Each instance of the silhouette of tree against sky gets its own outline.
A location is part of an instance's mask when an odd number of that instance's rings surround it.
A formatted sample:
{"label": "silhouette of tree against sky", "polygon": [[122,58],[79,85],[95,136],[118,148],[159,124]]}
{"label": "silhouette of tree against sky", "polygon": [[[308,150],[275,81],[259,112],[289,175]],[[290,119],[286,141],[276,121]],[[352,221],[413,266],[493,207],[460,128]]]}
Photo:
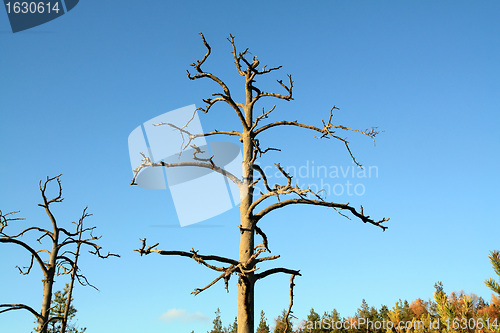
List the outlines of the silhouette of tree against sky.
{"label": "silhouette of tree against sky", "polygon": [[[282,273],[291,275],[291,292],[292,296],[293,278],[300,274],[299,270],[282,267],[277,267],[258,272],[258,263],[278,259],[279,255],[261,256],[271,252],[268,240],[261,221],[275,210],[298,204],[326,207],[346,218],[350,215],[364,223],[370,224],[385,230],[384,223],[388,218],[377,220],[365,214],[362,206],[358,209],[347,203],[338,203],[325,200],[321,195],[321,191],[316,192],[293,183],[292,178],[279,163],[275,164],[276,169],[286,180],[286,184],[269,184],[268,176],[258,161],[265,153],[279,150],[260,141],[261,134],[273,132],[278,136],[280,128],[285,126],[310,131],[319,139],[333,139],[340,142],[346,149],[353,162],[361,167],[351,151],[348,141],[341,132],[354,132],[374,139],[379,132],[375,128],[360,130],[333,123],[333,115],[337,107],[332,107],[327,120],[323,120],[321,126],[310,125],[293,120],[280,120],[264,123],[270,119],[276,106],[258,113],[256,109],[258,102],[265,99],[274,99],[288,101],[293,100],[293,81],[291,75],[287,75],[287,81],[277,80],[284,93],[267,92],[263,91],[255,85],[257,78],[278,70],[281,66],[273,67],[261,66],[260,62],[255,56],[250,58],[248,49],[238,52],[232,34],[228,39],[232,48],[233,60],[238,74],[244,78],[243,91],[246,99],[240,102],[234,99],[229,86],[213,73],[202,69],[211,52],[211,48],[204,36],[200,34],[207,51],[203,58],[192,63],[195,73],[186,72],[190,80],[207,79],[216,83],[222,90],[203,100],[206,106],[195,110],[208,113],[215,104],[226,104],[241,124],[240,129],[221,130],[217,129],[206,133],[190,133],[183,124],[161,123],[156,126],[169,126],[178,131],[183,136],[184,142],[182,149],[193,148],[193,161],[172,163],[162,161],[152,162],[149,157],[143,154],[142,164],[134,170],[133,185],[139,172],[145,168],[154,167],[176,168],[181,167],[196,167],[209,169],[224,176],[238,187],[240,192],[240,214],[239,229],[240,244],[239,259],[234,259],[216,255],[203,255],[193,248],[190,252],[161,250],[157,249],[158,243],[148,247],[145,239],[141,239],[142,247],[137,250],[142,256],[153,253],[188,257],[220,274],[204,287],[194,289],[195,296],[223,279],[227,291],[229,280],[233,274],[238,276],[238,333],[254,333],[254,289],[256,282],[273,274]],[[197,137],[226,136],[237,139],[241,143],[243,158],[241,179],[214,162],[214,156],[209,156],[192,142]],[[256,184],[261,184],[265,190],[257,194]],[[261,242],[255,245],[255,235],[260,236]],[[208,262],[218,262],[217,266]],[[291,304],[287,314],[291,314]]]}
{"label": "silhouette of tree against sky", "polygon": [[[76,231],[69,231],[65,228],[60,226],[52,211],[52,204],[63,202],[62,187],[59,175],[39,182],[39,187],[43,201],[39,206],[44,209],[51,223],[51,228],[47,229],[36,226],[29,227],[14,235],[9,235],[6,230],[10,223],[25,219],[12,217],[17,211],[4,214],[0,211],[0,243],[11,244],[19,246],[28,252],[31,258],[29,266],[23,268],[17,267],[22,275],[29,275],[35,262],[43,272],[43,290],[42,307],[39,313],[27,304],[0,304],[0,314],[6,312],[14,310],[26,310],[34,315],[38,323],[37,332],[46,333],[51,322],[61,320],[65,323],[69,315],[70,302],[67,303],[68,310],[63,315],[51,316],[51,307],[55,277],[62,275],[70,275],[72,282],[70,292],[73,287],[73,281],[78,281],[82,286],[91,285],[84,274],[79,271],[78,260],[80,247],[85,246],[91,248],[89,252],[101,258],[118,255],[110,253],[102,254],[101,248],[96,242],[102,237],[93,235],[94,227],[84,227],[84,220],[91,215],[87,211],[87,206],[83,211],[78,222],[73,222]],[[36,241],[43,246],[39,249],[21,240],[22,236],[37,232],[41,235]],[[53,182],[57,184],[57,194],[50,199],[47,194],[47,186]],[[44,248],[41,240],[47,240]],[[69,297],[71,300],[71,291]]]}

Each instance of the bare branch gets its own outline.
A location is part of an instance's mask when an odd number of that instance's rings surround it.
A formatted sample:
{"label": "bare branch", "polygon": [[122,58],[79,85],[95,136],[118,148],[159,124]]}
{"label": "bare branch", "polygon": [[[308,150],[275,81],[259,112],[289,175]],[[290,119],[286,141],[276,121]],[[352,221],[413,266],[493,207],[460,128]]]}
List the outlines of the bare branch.
{"label": "bare branch", "polygon": [[[267,119],[270,113],[274,111],[276,107],[276,105],[275,105],[268,111],[266,113],[264,108],[262,108],[262,115],[258,116],[255,120],[253,125],[250,129],[250,131],[253,131],[261,120],[263,119]],[[254,87],[253,88],[257,90],[258,95],[260,92],[261,91]]]}
{"label": "bare branch", "polygon": [[263,245],[268,252],[271,253],[271,252],[268,247],[268,239],[266,234],[256,225],[254,227],[255,232],[260,235],[263,239]]}
{"label": "bare branch", "polygon": [[[171,123],[165,122],[153,125],[156,126],[167,125],[179,131],[183,140],[181,147],[181,152],[187,148],[195,138],[206,137],[216,135],[241,136],[241,133],[237,131],[225,131],[213,130],[215,131],[199,134],[193,134],[186,130],[185,126],[181,127]],[[184,137],[185,133],[188,137],[187,143]]]}
{"label": "bare branch", "polygon": [[21,236],[22,236],[29,231],[34,230],[36,230],[44,233],[42,236],[37,239],[37,241],[41,242],[40,241],[43,237],[48,236],[53,240],[54,240],[54,236],[53,233],[45,229],[34,226],[35,227],[30,227],[21,231],[18,235],[8,236],[12,238],[17,238]]}
{"label": "bare branch", "polygon": [[273,255],[275,256],[271,256],[260,258],[258,258],[255,262],[255,263],[259,263],[265,261],[274,260],[280,258],[280,255]]}
{"label": "bare branch", "polygon": [[[41,192],[43,200],[44,200],[44,204],[39,204],[39,206],[44,207],[48,207],[50,203],[57,202],[61,202],[65,199],[62,198],[62,188],[60,178],[63,174],[58,174],[60,175],[51,178],[47,177],[46,181],[44,182],[43,187],[41,180],[39,183],[39,188]],[[45,191],[46,193],[46,188],[49,183],[53,181],[54,180],[56,180],[58,184],[59,191],[57,196],[49,200],[46,196]]]}
{"label": "bare branch", "polygon": [[19,213],[19,211],[13,211],[5,214],[4,215],[0,209],[0,236],[3,232],[3,229],[8,226],[8,222],[13,221],[21,220],[25,220],[25,218],[17,218],[7,217],[7,216]]}
{"label": "bare branch", "polygon": [[262,70],[258,71],[257,74],[266,74],[271,72],[277,70],[281,69],[282,67],[281,65],[276,67],[271,67],[273,68],[266,69],[267,65],[266,65],[262,67]]}
{"label": "bare branch", "polygon": [[207,289],[213,285],[221,279],[224,279],[225,283],[225,288],[227,292],[229,292],[228,288],[228,284],[231,274],[235,273],[236,269],[239,268],[239,264],[238,266],[231,265],[231,266],[225,269],[223,273],[211,282],[206,286],[202,288],[196,288],[191,294],[197,295],[198,294]]}
{"label": "bare branch", "polygon": [[142,247],[138,250],[133,250],[138,252],[142,255],[146,255],[155,252],[161,255],[175,255],[180,256],[187,257],[191,258],[200,263],[206,265],[205,261],[210,260],[217,261],[219,262],[237,266],[240,263],[236,260],[219,256],[211,255],[199,255],[198,252],[193,249],[189,252],[181,251],[169,251],[159,250],[155,248],[160,244],[158,243],[152,246],[146,247],[146,238],[140,239],[142,243]]}
{"label": "bare branch", "polygon": [[31,256],[30,265],[27,267],[25,267],[23,268],[27,269],[24,273],[23,270],[18,266],[15,267],[18,268],[20,272],[20,274],[24,275],[28,275],[30,272],[33,265],[34,260],[34,256],[33,255]]}
{"label": "bare branch", "polygon": [[305,204],[323,206],[342,210],[344,209],[349,211],[356,217],[360,219],[365,223],[369,223],[378,227],[382,228],[383,232],[388,228],[382,225],[382,224],[390,219],[385,217],[378,221],[371,219],[370,216],[366,216],[362,213],[357,212],[355,208],[352,207],[347,204],[342,204],[330,202],[319,200],[315,200],[300,198],[296,199],[290,199],[273,204],[263,209],[258,213],[255,216],[256,221],[260,220],[264,216],[274,210],[280,208],[293,204]]}
{"label": "bare branch", "polygon": [[90,253],[97,256],[102,259],[105,259],[109,257],[120,257],[120,255],[109,252],[106,254],[101,254],[100,249],[101,251],[102,247],[90,242],[86,241],[82,241],[79,243],[89,245],[95,248],[94,249],[94,250],[88,252]]}
{"label": "bare branch", "polygon": [[261,157],[261,156],[269,151],[281,151],[280,149],[276,148],[269,147],[264,150],[263,151],[260,147],[260,143],[258,139],[252,138],[253,148],[253,157],[252,155],[251,163],[253,164],[257,158],[257,157]]}
{"label": "bare branch", "polygon": [[245,129],[247,129],[247,125],[243,115],[240,109],[237,104],[233,101],[231,97],[230,92],[227,86],[221,79],[209,72],[204,72],[201,68],[201,66],[205,61],[211,53],[211,49],[209,45],[206,41],[203,34],[199,33],[207,50],[207,52],[201,61],[199,60],[190,65],[199,73],[195,75],[191,75],[188,70],[187,73],[189,79],[193,80],[205,77],[209,78],[217,83],[223,88],[224,94],[213,94],[221,96],[214,100],[208,99],[209,100],[204,100],[208,105],[206,109],[199,109],[206,113],[215,102],[220,101],[224,101],[230,105],[234,109],[242,124]]}
{"label": "bare branch", "polygon": [[293,86],[293,82],[291,74],[286,76],[290,79],[288,85],[284,84],[282,80],[277,80],[278,83],[287,91],[287,95],[280,94],[276,93],[269,93],[265,92],[257,93],[255,97],[253,98],[252,103],[253,104],[258,100],[263,97],[274,97],[280,99],[282,99],[288,101],[293,100],[292,94]]}
{"label": "bare branch", "polygon": [[[245,263],[241,263],[236,260],[213,255],[199,255],[198,252],[193,249],[189,252],[181,251],[169,251],[159,250],[155,247],[159,246],[159,242],[151,246],[146,245],[146,238],[141,239],[142,245],[140,249],[134,251],[139,252],[141,256],[149,254],[154,252],[163,255],[173,255],[187,257],[191,258],[197,262],[213,270],[221,272],[223,273],[206,286],[202,288],[197,288],[191,293],[196,295],[210,287],[220,280],[224,278],[226,291],[228,291],[228,283],[231,275],[239,272],[243,275],[247,274],[256,270],[253,266],[258,255],[267,249],[258,249]],[[227,264],[231,265],[227,267],[218,267],[205,262],[211,260]]]}
{"label": "bare branch", "polygon": [[194,67],[198,74],[192,75],[187,71],[188,78],[192,80],[198,79],[203,77],[207,77],[218,83],[222,88],[227,96],[229,97],[230,96],[230,92],[228,88],[225,83],[216,76],[210,73],[206,72],[205,72],[201,69],[201,65],[206,61],[211,52],[211,48],[207,42],[206,41],[204,36],[201,32],[200,35],[206,48],[207,48],[207,52],[203,58],[202,60],[198,60],[190,66]]}
{"label": "bare branch", "polygon": [[[43,207],[52,224],[52,227],[55,232],[47,234],[52,238],[53,245],[58,242],[58,236],[57,221],[50,208],[50,204],[55,202],[59,203],[63,201],[62,194],[62,187],[61,183],[60,178],[63,174],[59,174],[59,175],[51,178],[47,177],[42,187],[41,179],[39,183],[39,187],[43,201],[43,204],[38,204],[38,206]],[[46,193],[47,185],[56,179],[58,188],[58,195],[51,199],[47,199]],[[45,235],[38,239],[40,241]]]}
{"label": "bare branch", "polygon": [[[365,223],[369,223],[378,226],[384,230],[388,228],[382,225],[382,223],[390,219],[384,218],[378,221],[375,221],[368,216],[365,217],[362,205],[359,213],[352,207],[348,204],[340,204],[328,202],[322,199],[319,195],[308,188],[304,190],[297,185],[291,186],[292,177],[286,173],[282,167],[278,164],[275,165],[287,179],[287,185],[283,186],[276,184],[272,190],[265,179],[265,185],[269,192],[263,194],[250,205],[249,210],[250,215],[256,207],[266,199],[275,195],[280,201],[280,195],[295,194],[300,198],[281,201],[265,208],[255,215],[254,223],[256,223],[265,215],[271,211],[291,204],[310,204],[331,207],[339,214],[344,217],[349,218],[341,212],[343,209],[347,209],[355,216],[361,219]],[[256,168],[260,172],[263,178],[266,179],[265,174],[260,167]],[[314,200],[307,198],[309,194],[315,197]]]}
{"label": "bare branch", "polygon": [[262,248],[257,249],[250,257],[246,262],[241,265],[243,269],[248,270],[253,270],[254,266],[258,261],[257,257],[262,253],[268,250],[262,245]]}
{"label": "bare branch", "polygon": [[333,109],[339,109],[334,106],[331,110],[329,119],[328,123],[322,122],[324,126],[323,130],[323,134],[320,138],[326,137],[327,138],[332,137],[339,140],[343,142],[351,157],[354,163],[361,167],[362,165],[357,162],[350,149],[348,141],[333,134],[335,132],[331,129],[341,129],[347,131],[352,131],[360,133],[367,136],[371,138],[375,145],[375,136],[382,131],[376,131],[376,127],[363,131],[346,127],[342,125],[332,125],[331,121],[333,117]]}
{"label": "bare branch", "polygon": [[199,167],[211,169],[225,176],[235,183],[236,185],[240,186],[243,184],[241,180],[228,171],[211,163],[193,162],[189,162],[167,163],[162,161],[153,163],[150,158],[141,153],[142,157],[143,156],[141,165],[134,169],[134,176],[130,184],[131,185],[136,185],[136,179],[138,175],[141,170],[147,167],[156,167],[160,166],[167,167],[185,167],[189,166],[194,167]]}
{"label": "bare branch", "polygon": [[193,156],[193,160],[210,163],[213,166],[211,167],[215,167],[213,160],[214,155],[213,155],[208,158],[201,158],[196,155],[201,154],[206,152],[204,151],[203,151],[197,146],[193,144],[190,146],[194,149]]}
{"label": "bare branch", "polygon": [[[266,69],[267,65],[263,66],[261,70],[257,69],[261,62],[254,56],[251,63],[244,56],[248,51],[248,47],[244,52],[239,54],[235,61],[237,62],[237,66],[241,71],[241,65],[239,61],[243,61],[247,67],[246,71],[239,74],[248,77],[250,82],[254,82],[253,79],[256,75],[260,75],[269,73],[275,70],[282,68],[282,66],[274,67]],[[236,54],[234,42],[234,38],[231,36],[233,39],[233,41],[229,40],[233,46],[233,54]]]}
{"label": "bare branch", "polygon": [[267,270],[262,272],[262,273],[255,274],[255,279],[258,280],[259,280],[273,274],[280,273],[284,273],[288,274],[297,275],[301,276],[300,271],[301,270],[295,270],[284,268],[274,268]]}
{"label": "bare branch", "polygon": [[293,305],[293,296],[294,298],[293,291],[293,287],[295,286],[294,282],[295,274],[292,274],[291,278],[290,279],[290,302],[289,307],[284,319],[285,321],[285,327],[284,332],[287,332],[288,328],[288,318],[292,312],[291,309]]}
{"label": "bare branch", "polygon": [[346,127],[342,125],[336,125],[332,124],[333,110],[338,109],[335,105],[330,112],[330,116],[328,122],[322,121],[324,126],[325,127],[321,128],[314,126],[300,123],[296,121],[280,121],[265,125],[261,127],[254,131],[254,136],[270,128],[278,126],[294,126],[313,130],[321,134],[321,136],[315,138],[333,138],[343,142],[351,157],[351,158],[356,165],[361,166],[356,160],[350,149],[349,143],[346,139],[334,134],[336,129],[341,129],[347,131],[352,131],[360,133],[369,137],[374,141],[376,135],[383,131],[376,131],[376,127],[363,131]]}
{"label": "bare branch", "polygon": [[95,286],[90,283],[89,282],[85,276],[81,274],[76,274],[75,276],[78,281],[80,285],[85,286],[89,286],[98,291],[100,290]]}
{"label": "bare branch", "polygon": [[5,238],[0,238],[0,243],[11,243],[19,245],[27,250],[36,260],[44,273],[45,274],[47,273],[47,269],[45,263],[34,249],[25,243],[19,240],[7,237],[3,237]]}
{"label": "bare branch", "polygon": [[33,314],[33,315],[39,319],[43,318],[42,317],[41,315],[32,308],[30,306],[23,304],[0,304],[0,308],[5,308],[7,309],[0,310],[0,313],[2,313],[14,310],[20,310],[22,309],[27,310]]}
{"label": "bare branch", "polygon": [[248,212],[252,213],[255,208],[266,199],[274,196],[279,200],[281,195],[295,194],[302,198],[306,198],[308,194],[309,194],[320,200],[322,200],[318,193],[313,192],[310,188],[302,189],[297,185],[293,186],[291,185],[292,177],[282,168],[280,164],[274,164],[278,169],[284,176],[287,180],[287,184],[283,185],[275,184],[272,189],[267,182],[267,178],[263,170],[258,165],[254,164],[253,168],[259,172],[264,180],[264,184],[268,192],[266,193],[261,193],[261,196],[254,201],[250,206]]}
{"label": "bare branch", "polygon": [[256,164],[253,164],[252,166],[254,170],[258,171],[262,178],[266,189],[270,192],[273,190],[269,187],[266,174],[264,172],[260,166]]}
{"label": "bare branch", "polygon": [[248,48],[244,51],[238,54],[237,55],[236,47],[234,41],[234,35],[233,37],[230,33],[230,38],[229,36],[228,40],[231,44],[233,49],[232,53],[233,53],[235,64],[238,72],[241,76],[245,76],[245,73],[242,71],[240,62],[241,60],[248,51]]}

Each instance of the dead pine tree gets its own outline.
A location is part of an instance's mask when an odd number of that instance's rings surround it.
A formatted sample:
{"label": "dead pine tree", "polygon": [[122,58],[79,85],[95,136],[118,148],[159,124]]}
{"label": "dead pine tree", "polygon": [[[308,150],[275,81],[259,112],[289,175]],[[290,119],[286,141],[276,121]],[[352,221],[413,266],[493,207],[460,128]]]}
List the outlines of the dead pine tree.
{"label": "dead pine tree", "polygon": [[[187,72],[188,79],[195,80],[205,78],[218,84],[222,91],[212,94],[213,98],[204,99],[205,107],[196,109],[207,114],[217,102],[226,103],[242,125],[239,129],[223,130],[216,130],[206,133],[191,133],[181,124],[163,123],[155,125],[169,126],[178,131],[183,137],[183,150],[189,147],[193,149],[193,160],[175,163],[159,162],[152,162],[150,158],[143,154],[142,164],[134,170],[134,177],[131,184],[135,184],[136,178],[142,169],[150,167],[194,167],[207,168],[223,175],[238,186],[240,193],[240,236],[239,259],[234,259],[213,255],[202,255],[193,249],[189,252],[161,250],[157,249],[158,244],[149,247],[142,238],[142,247],[137,250],[143,256],[154,252],[164,255],[173,255],[189,257],[211,269],[221,274],[205,287],[193,290],[195,295],[207,289],[220,280],[224,280],[227,290],[230,277],[234,274],[238,276],[238,333],[254,333],[254,288],[256,282],[272,274],[283,273],[292,275],[290,296],[293,302],[293,277],[300,275],[299,270],[277,267],[259,272],[257,265],[262,262],[277,259],[279,255],[262,257],[263,253],[270,252],[268,239],[262,229],[260,221],[272,212],[290,205],[301,204],[327,207],[346,217],[348,213],[362,222],[371,224],[384,230],[388,228],[382,224],[390,219],[386,218],[375,220],[363,212],[363,206],[359,210],[346,203],[337,203],[324,200],[319,193],[293,184],[292,178],[279,163],[274,165],[286,179],[286,184],[269,184],[267,175],[257,161],[264,153],[280,149],[264,148],[259,140],[260,135],[284,126],[289,126],[307,130],[314,133],[316,138],[337,140],[343,144],[354,163],[361,167],[351,151],[348,141],[337,133],[339,131],[356,132],[374,139],[379,132],[374,128],[367,130],[359,130],[332,123],[335,107],[332,108],[328,119],[323,121],[321,126],[310,125],[296,121],[282,120],[261,124],[269,119],[276,106],[257,114],[255,110],[257,103],[264,98],[292,101],[293,80],[290,74],[286,82],[281,80],[277,81],[285,93],[264,92],[255,85],[257,77],[279,70],[282,66],[274,67],[260,66],[260,61],[255,57],[249,58],[247,49],[238,53],[232,34],[228,39],[232,47],[232,55],[238,74],[244,78],[244,86],[245,100],[241,102],[234,100],[228,86],[216,75],[201,68],[211,53],[211,48],[202,34],[200,34],[207,51],[203,58],[193,63],[194,73]],[[228,136],[238,139],[242,146],[242,176],[238,177],[214,162],[213,156],[202,155],[203,151],[192,142],[197,138],[209,136]],[[255,245],[255,235],[261,236],[261,244]],[[265,189],[259,193],[255,191],[257,183]],[[211,265],[209,261],[217,262],[221,265]],[[286,316],[292,311],[290,306]]]}
{"label": "dead pine tree", "polygon": [[[61,320],[61,333],[65,332],[66,323],[71,300],[71,295],[75,279],[82,285],[90,285],[87,279],[79,270],[78,261],[80,247],[84,246],[90,248],[89,252],[101,258],[118,255],[110,253],[102,254],[101,247],[96,242],[102,237],[93,235],[94,227],[84,228],[84,220],[91,215],[85,208],[78,222],[72,222],[76,227],[74,232],[60,226],[52,212],[51,204],[63,202],[60,175],[52,178],[47,178],[44,182],[40,181],[39,186],[43,202],[38,205],[44,209],[51,223],[51,228],[44,228],[36,226],[29,227],[14,235],[6,234],[6,229],[11,222],[24,219],[13,217],[16,212],[4,214],[0,211],[0,243],[18,245],[29,253],[31,258],[29,266],[23,268],[17,267],[22,275],[26,275],[30,273],[35,263],[39,266],[43,274],[43,290],[42,307],[40,311],[36,311],[33,307],[25,304],[0,304],[0,314],[6,312],[14,310],[26,310],[35,316],[37,323],[37,332],[46,333],[50,323]],[[61,275],[70,275],[70,288],[64,316],[51,317],[50,314],[55,278]],[[21,240],[22,236],[37,231],[40,235],[37,240],[43,248],[39,249]],[[52,198],[47,197],[47,186],[54,181],[57,183],[57,194]],[[42,239],[49,239],[45,248],[43,246]]]}

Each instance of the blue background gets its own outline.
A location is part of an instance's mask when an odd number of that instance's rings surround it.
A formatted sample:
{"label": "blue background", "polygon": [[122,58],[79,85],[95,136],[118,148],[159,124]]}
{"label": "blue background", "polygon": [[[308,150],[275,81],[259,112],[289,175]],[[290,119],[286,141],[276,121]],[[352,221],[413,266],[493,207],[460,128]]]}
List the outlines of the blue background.
{"label": "blue background", "polygon": [[[320,313],[337,308],[343,316],[353,315],[364,297],[371,306],[392,305],[399,299],[431,298],[435,281],[443,281],[446,292],[463,289],[488,299],[491,295],[482,280],[494,274],[487,257],[489,250],[498,249],[499,145],[499,1],[321,1],[310,3],[296,1],[212,2],[132,1],[84,1],[67,15],[36,28],[12,34],[6,13],[0,13],[0,43],[2,51],[0,90],[0,180],[0,207],[4,212],[18,210],[28,220],[12,226],[12,231],[34,224],[47,226],[49,222],[39,206],[38,180],[62,173],[65,201],[53,210],[62,225],[77,220],[86,204],[94,215],[86,222],[97,227],[103,248],[121,254],[121,258],[102,261],[89,255],[82,258],[81,268],[100,292],[78,286],[74,293],[78,324],[93,332],[204,332],[210,329],[214,311],[220,306],[224,323],[232,322],[236,312],[236,279],[231,279],[229,295],[220,283],[195,297],[190,292],[209,283],[217,275],[189,259],[151,255],[142,258],[133,250],[140,246],[139,238],[146,237],[163,249],[190,250],[237,258],[239,237],[237,209],[189,228],[180,228],[169,193],[128,186],[132,176],[126,139],[131,131],[145,121],[171,110],[195,103],[217,91],[217,85],[205,80],[189,81],[184,70],[206,53],[198,33],[203,31],[214,52],[203,68],[217,74],[230,85],[235,98],[243,97],[243,82],[234,68],[228,36],[232,32],[240,49],[248,48],[264,65],[283,65],[283,69],[257,82],[264,91],[283,91],[274,80],[294,75],[294,102],[279,102],[271,120],[297,120],[320,126],[334,104],[341,108],[334,116],[337,123],[362,129],[378,125],[383,131],[374,147],[370,139],[348,132],[354,154],[365,166],[377,166],[378,177],[351,180],[366,187],[364,196],[329,197],[335,201],[351,203],[375,218],[391,217],[387,232],[355,220],[348,220],[327,209],[301,206],[274,212],[260,224],[269,237],[271,251],[283,257],[263,267],[279,266],[300,269],[303,276],[296,279],[294,315],[304,319],[312,306]],[[261,137],[261,144],[283,149],[266,155],[265,163],[280,162],[284,165],[352,166],[349,156],[340,142],[313,139],[313,133],[285,127]],[[20,276],[15,266],[29,264],[29,256],[15,246],[1,245],[0,302],[28,303],[37,309],[41,307],[41,272],[34,269],[30,276]],[[274,275],[257,283],[256,313],[263,309],[271,321],[289,304],[288,275]],[[205,130],[234,128],[239,122],[229,109],[221,106],[201,116]],[[19,311],[0,315],[1,331],[26,332],[34,327],[32,315]],[[169,322],[162,315],[172,309],[184,309],[187,314],[202,313]],[[62,290],[65,280],[59,277],[57,288]],[[326,179],[332,184],[346,179]]]}

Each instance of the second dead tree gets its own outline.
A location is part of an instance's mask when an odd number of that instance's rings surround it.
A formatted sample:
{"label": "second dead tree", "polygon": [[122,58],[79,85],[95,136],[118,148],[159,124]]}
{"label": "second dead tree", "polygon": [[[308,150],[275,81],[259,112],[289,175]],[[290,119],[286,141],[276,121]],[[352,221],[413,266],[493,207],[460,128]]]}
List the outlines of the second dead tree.
{"label": "second dead tree", "polygon": [[[101,247],[96,242],[102,237],[93,235],[94,226],[89,228],[84,227],[84,220],[92,214],[87,214],[87,208],[85,208],[78,222],[73,222],[76,227],[74,232],[69,231],[59,225],[51,210],[51,204],[63,202],[60,175],[52,178],[47,177],[44,183],[40,181],[39,188],[44,202],[38,205],[44,209],[51,222],[52,229],[46,229],[36,226],[29,227],[14,235],[7,234],[5,230],[11,222],[24,219],[13,217],[16,212],[12,212],[4,214],[0,211],[0,243],[13,244],[17,245],[28,251],[31,257],[29,266],[23,268],[17,267],[22,275],[26,275],[30,273],[34,263],[38,264],[44,274],[42,307],[40,311],[36,311],[33,307],[25,304],[0,304],[0,314],[6,312],[14,310],[26,310],[34,315],[38,324],[37,331],[41,333],[46,333],[51,322],[61,321],[61,333],[65,333],[69,310],[71,305],[72,292],[75,280],[84,286],[88,285],[93,287],[79,270],[78,263],[80,249],[83,245],[90,248],[90,253],[102,258],[119,255],[109,253],[101,254]],[[71,275],[68,296],[66,301],[64,315],[60,317],[50,317],[50,313],[55,277],[61,275]],[[41,244],[42,239],[49,238],[50,247],[38,249],[21,240],[22,236],[32,232],[38,232],[42,235],[36,240]],[[55,181],[58,186],[58,194],[49,200],[47,194],[47,185]],[[43,259],[46,254],[49,259]]]}

